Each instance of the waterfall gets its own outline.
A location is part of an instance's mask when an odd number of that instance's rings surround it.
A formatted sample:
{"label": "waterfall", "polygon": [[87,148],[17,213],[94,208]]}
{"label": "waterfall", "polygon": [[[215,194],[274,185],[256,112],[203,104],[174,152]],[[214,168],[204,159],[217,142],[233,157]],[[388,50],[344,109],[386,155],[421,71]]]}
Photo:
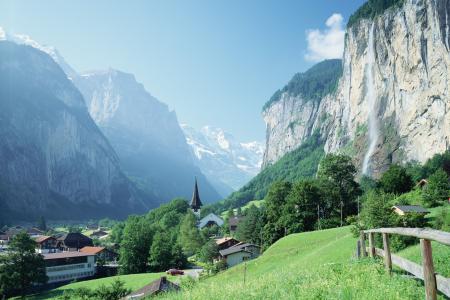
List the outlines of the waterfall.
{"label": "waterfall", "polygon": [[367,53],[367,59],[365,73],[366,94],[365,96],[368,107],[368,123],[369,145],[363,161],[363,168],[362,170],[363,174],[368,175],[369,173],[369,166],[371,157],[375,151],[379,134],[378,122],[377,118],[376,107],[376,97],[374,85],[373,71],[374,67],[375,60],[374,47],[374,23],[372,23],[370,30],[369,37]]}

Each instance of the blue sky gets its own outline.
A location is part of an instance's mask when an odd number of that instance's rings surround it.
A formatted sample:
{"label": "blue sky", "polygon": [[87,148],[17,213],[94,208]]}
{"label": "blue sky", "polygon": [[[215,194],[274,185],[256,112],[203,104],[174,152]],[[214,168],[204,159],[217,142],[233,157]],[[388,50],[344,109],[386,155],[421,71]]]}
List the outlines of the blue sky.
{"label": "blue sky", "polygon": [[[0,25],[9,32],[26,34],[41,43],[55,46],[72,66],[78,71],[101,69],[111,67],[135,74],[137,80],[143,84],[149,92],[175,110],[181,123],[186,123],[198,128],[204,125],[211,125],[223,128],[242,140],[265,140],[265,126],[261,116],[261,108],[276,90],[284,85],[296,72],[305,70],[323,57],[334,56],[339,49],[335,44],[343,34],[342,30],[349,16],[365,1],[307,0],[266,1],[210,0],[174,1],[170,0],[150,1],[52,1],[6,1],[0,0]],[[332,14],[341,14],[342,20],[336,15],[330,20]]]}

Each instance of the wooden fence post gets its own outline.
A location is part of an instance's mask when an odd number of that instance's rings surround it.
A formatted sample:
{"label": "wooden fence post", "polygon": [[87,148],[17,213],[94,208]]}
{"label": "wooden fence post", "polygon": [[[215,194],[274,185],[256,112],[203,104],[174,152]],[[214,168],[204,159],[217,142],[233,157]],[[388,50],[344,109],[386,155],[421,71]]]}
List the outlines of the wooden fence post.
{"label": "wooden fence post", "polygon": [[384,260],[386,269],[388,273],[391,273],[392,269],[392,262],[390,248],[389,241],[389,237],[387,233],[382,233],[384,250]]}
{"label": "wooden fence post", "polygon": [[424,239],[420,239],[421,250],[422,254],[422,261],[423,266],[426,300],[437,300],[437,292],[436,277],[435,277],[433,261],[432,256],[432,251],[431,244],[430,240]]}
{"label": "wooden fence post", "polygon": [[374,233],[370,232],[372,233],[369,233],[369,250],[370,256],[371,258],[375,258],[376,255],[375,246]]}
{"label": "wooden fence post", "polygon": [[361,247],[362,258],[363,257],[367,257],[366,245],[365,240],[365,234],[362,230],[360,233]]}
{"label": "wooden fence post", "polygon": [[360,240],[357,240],[356,249],[356,258],[359,259],[360,259],[361,255],[360,250],[360,244],[361,246]]}

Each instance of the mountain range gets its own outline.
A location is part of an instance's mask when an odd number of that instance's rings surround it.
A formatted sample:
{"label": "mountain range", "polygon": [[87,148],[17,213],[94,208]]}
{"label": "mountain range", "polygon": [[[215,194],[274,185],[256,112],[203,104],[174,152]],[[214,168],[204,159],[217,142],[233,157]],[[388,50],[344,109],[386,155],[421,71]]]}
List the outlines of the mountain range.
{"label": "mountain range", "polygon": [[249,142],[240,142],[231,134],[220,128],[209,126],[205,126],[198,130],[185,124],[181,124],[182,128],[185,134],[187,142],[190,147],[196,163],[205,175],[210,178],[212,183],[219,192],[224,196],[228,196],[231,192],[240,188],[244,185],[260,171],[264,149],[263,143],[257,141]]}
{"label": "mountain range", "polygon": [[0,104],[2,115],[2,138],[0,142],[0,158],[3,164],[0,179],[0,207],[5,218],[30,220],[42,215],[52,219],[72,219],[106,217],[124,217],[131,213],[141,213],[175,197],[190,198],[195,176],[201,188],[202,200],[206,203],[219,200],[221,197],[196,165],[174,112],[161,102],[149,94],[133,75],[113,69],[78,74],[64,59],[54,47],[43,46],[24,35],[10,35],[0,29],[1,57],[0,67],[1,71],[2,100]]}

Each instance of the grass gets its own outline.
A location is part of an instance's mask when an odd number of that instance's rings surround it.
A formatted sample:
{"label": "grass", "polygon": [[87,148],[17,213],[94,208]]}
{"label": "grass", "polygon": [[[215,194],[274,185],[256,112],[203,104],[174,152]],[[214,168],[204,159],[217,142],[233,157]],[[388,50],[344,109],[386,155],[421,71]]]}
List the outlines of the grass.
{"label": "grass", "polygon": [[[259,208],[260,208],[263,204],[264,206],[265,200],[253,200],[249,202],[240,208],[243,213],[246,209],[250,208],[251,205],[254,205]],[[228,212],[229,211],[225,211],[221,213],[220,217],[224,219],[227,216]],[[237,210],[238,209],[233,209],[233,210],[236,215]]]}
{"label": "grass", "polygon": [[420,281],[413,280],[396,273],[391,276],[387,275],[381,261],[373,261],[369,259],[357,261],[352,258],[355,250],[356,240],[352,237],[349,227],[338,228],[290,235],[280,240],[273,245],[258,259],[239,265],[212,277],[207,278],[189,287],[185,287],[183,292],[164,295],[162,299],[424,299],[424,289]]}
{"label": "grass", "polygon": [[96,289],[102,285],[108,286],[117,279],[119,279],[125,283],[125,287],[130,289],[133,291],[138,290],[152,281],[162,276],[166,276],[171,277],[170,275],[163,275],[166,273],[145,273],[141,274],[121,275],[97,279],[77,282],[65,285],[53,290],[40,294],[31,296],[27,298],[31,300],[54,299],[60,296],[66,291],[74,290],[79,288],[83,288]]}
{"label": "grass", "polygon": [[[443,245],[437,242],[432,242],[432,248],[434,267],[436,272],[445,277],[450,278],[450,246]],[[398,255],[408,259],[419,264],[423,263],[422,262],[422,258],[421,254],[420,245],[415,245],[403,250],[398,253]]]}

